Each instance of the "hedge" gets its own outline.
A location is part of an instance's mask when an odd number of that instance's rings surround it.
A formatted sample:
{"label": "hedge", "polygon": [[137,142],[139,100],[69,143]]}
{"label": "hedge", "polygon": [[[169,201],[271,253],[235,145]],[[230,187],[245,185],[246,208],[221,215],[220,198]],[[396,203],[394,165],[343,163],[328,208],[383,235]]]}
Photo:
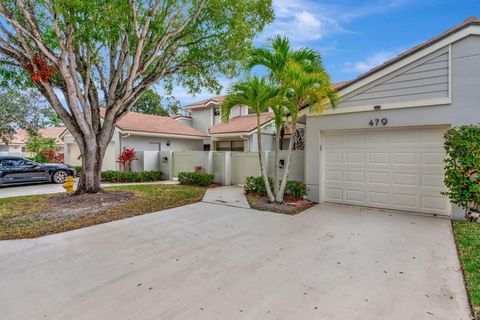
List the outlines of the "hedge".
{"label": "hedge", "polygon": [[202,172],[179,172],[178,175],[178,179],[181,184],[191,185],[206,186],[210,185],[213,181],[214,177],[214,175],[208,173]]}
{"label": "hedge", "polygon": [[158,171],[134,172],[129,172],[113,171],[103,171],[101,174],[101,180],[109,182],[141,182],[158,181],[163,179],[163,173]]}

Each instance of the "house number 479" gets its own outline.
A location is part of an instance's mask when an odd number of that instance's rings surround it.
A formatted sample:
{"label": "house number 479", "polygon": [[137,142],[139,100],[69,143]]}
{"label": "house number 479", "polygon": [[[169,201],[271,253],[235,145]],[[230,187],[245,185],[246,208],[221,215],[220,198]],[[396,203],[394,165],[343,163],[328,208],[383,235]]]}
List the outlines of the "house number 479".
{"label": "house number 479", "polygon": [[374,127],[380,126],[380,125],[384,126],[388,123],[388,119],[387,118],[383,118],[379,119],[380,118],[374,118],[376,119],[371,119],[369,122],[369,126]]}

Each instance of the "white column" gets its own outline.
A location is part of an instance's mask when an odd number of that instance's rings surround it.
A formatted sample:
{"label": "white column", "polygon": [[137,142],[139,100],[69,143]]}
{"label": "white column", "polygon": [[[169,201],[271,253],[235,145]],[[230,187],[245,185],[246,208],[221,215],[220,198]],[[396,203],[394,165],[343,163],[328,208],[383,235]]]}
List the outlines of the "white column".
{"label": "white column", "polygon": [[232,171],[231,162],[231,153],[232,152],[228,151],[226,153],[225,151],[224,166],[224,178],[223,185],[227,185],[225,186],[231,185],[231,169]]}

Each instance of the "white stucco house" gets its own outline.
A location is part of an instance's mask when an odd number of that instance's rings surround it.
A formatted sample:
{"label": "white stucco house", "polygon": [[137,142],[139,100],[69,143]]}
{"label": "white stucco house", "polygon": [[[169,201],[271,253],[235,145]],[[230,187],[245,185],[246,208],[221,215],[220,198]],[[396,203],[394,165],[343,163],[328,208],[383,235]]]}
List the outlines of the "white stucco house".
{"label": "white stucco house", "polygon": [[[102,170],[119,170],[119,165],[116,161],[121,152],[127,148],[134,148],[136,152],[149,151],[199,151],[203,150],[203,140],[209,138],[207,134],[170,117],[150,115],[134,112],[130,112],[118,121],[114,134],[105,154]],[[72,166],[81,165],[80,152],[78,147],[72,135],[65,130],[62,136],[64,143],[64,151],[65,163]]]}
{"label": "white stucco house", "polygon": [[[31,156],[33,155],[25,150],[28,137],[28,132],[23,129],[18,129],[15,133],[11,140],[8,144],[6,144],[0,140],[0,154],[4,154],[24,156]],[[61,138],[60,138],[65,129],[66,128],[60,127],[47,127],[38,129],[38,132],[44,137],[51,138],[55,139],[58,151],[63,151],[64,144]]]}
{"label": "white stucco house", "polygon": [[[201,131],[208,133],[209,137],[204,142],[204,150],[221,151],[233,151],[254,152],[258,152],[258,142],[256,130],[256,118],[255,114],[250,114],[248,106],[243,105],[239,105],[232,108],[229,122],[222,122],[220,112],[221,104],[225,98],[224,96],[217,96],[190,104],[184,107],[190,120],[188,124]],[[273,114],[267,111],[261,115],[262,137],[262,144],[263,150],[273,150],[274,146],[274,140],[275,128],[272,120]],[[180,121],[185,121],[183,117]]]}
{"label": "white stucco house", "polygon": [[329,110],[321,115],[309,114],[306,108],[302,120],[306,126],[305,169],[305,180],[309,189],[309,198],[317,202],[328,202],[409,211],[447,216],[464,213],[451,205],[446,197],[441,194],[444,189],[444,165],[443,133],[448,129],[455,126],[480,122],[480,19],[471,16],[461,24],[373,69],[353,80],[337,84],[340,102],[336,110]]}

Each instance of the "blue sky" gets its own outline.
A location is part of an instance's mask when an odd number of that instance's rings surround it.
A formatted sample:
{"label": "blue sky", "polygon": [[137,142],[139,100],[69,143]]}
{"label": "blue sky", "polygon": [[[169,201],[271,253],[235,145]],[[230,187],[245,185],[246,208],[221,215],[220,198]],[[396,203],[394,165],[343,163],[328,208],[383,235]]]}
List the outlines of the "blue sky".
{"label": "blue sky", "polygon": [[[317,50],[322,54],[324,65],[331,76],[334,82],[352,79],[358,75],[462,22],[466,18],[473,15],[480,16],[480,0],[388,0],[366,1],[356,0],[326,1],[302,0],[272,0],[276,16],[274,22],[266,27],[263,33],[256,38],[255,43],[259,47],[267,37],[279,34],[287,35],[295,47],[309,47]],[[173,94],[184,104],[216,95],[205,91],[195,97],[178,87]],[[221,79],[225,90],[232,80]]]}

